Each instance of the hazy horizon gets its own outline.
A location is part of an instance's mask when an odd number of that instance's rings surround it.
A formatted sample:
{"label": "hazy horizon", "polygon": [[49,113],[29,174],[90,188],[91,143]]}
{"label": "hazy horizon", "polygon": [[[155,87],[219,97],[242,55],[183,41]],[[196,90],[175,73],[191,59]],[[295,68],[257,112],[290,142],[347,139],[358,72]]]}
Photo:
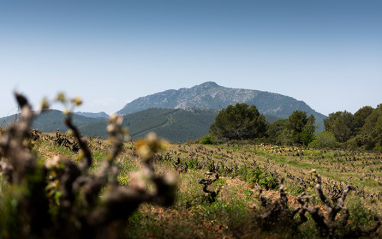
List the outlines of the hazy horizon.
{"label": "hazy horizon", "polygon": [[90,2],[37,0],[33,1],[0,1],[0,69],[1,91],[0,118],[17,113],[17,108],[13,95],[14,90],[24,93],[36,108],[43,97],[53,98],[58,92],[63,91],[70,97],[81,96],[85,103],[75,111],[112,113],[121,109],[126,104],[137,98],[171,89],[188,88],[210,80],[224,87],[266,91],[286,95],[305,102],[316,111],[325,115],[333,112],[346,110],[353,113],[363,106],[375,107],[382,102],[380,95],[382,85],[382,2],[374,0],[360,1],[295,1],[215,1],[116,1],[112,2],[94,1]]}

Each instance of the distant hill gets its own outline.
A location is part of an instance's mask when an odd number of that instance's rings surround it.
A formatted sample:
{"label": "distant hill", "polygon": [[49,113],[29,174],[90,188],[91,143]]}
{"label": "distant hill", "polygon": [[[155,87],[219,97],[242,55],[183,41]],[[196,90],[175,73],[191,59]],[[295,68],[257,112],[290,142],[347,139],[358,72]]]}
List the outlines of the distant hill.
{"label": "distant hill", "polygon": [[[207,134],[210,126],[214,122],[219,110],[214,110],[193,108],[181,109],[164,109],[152,108],[124,116],[123,126],[128,128],[130,132],[130,136],[134,139],[145,137],[150,132],[155,132],[160,136],[172,142],[185,142],[189,139],[194,140],[202,137]],[[73,119],[74,124],[79,128],[81,134],[85,136],[99,136],[103,138],[107,138],[108,134],[106,130],[107,123],[106,119],[92,118],[81,116],[74,114]],[[62,132],[66,132],[67,128],[63,122],[64,116],[61,111],[55,110],[49,110],[38,116],[33,123],[33,127],[45,132],[51,132],[58,129]],[[11,116],[0,119],[1,126],[5,126],[9,123],[16,121],[16,115]],[[266,116],[266,120],[271,123],[280,118],[272,116]]]}
{"label": "distant hill", "polygon": [[261,114],[275,116],[279,118],[288,118],[295,110],[306,111],[308,115],[313,114],[316,119],[316,124],[320,126],[319,130],[323,130],[323,120],[326,116],[315,111],[311,108],[303,101],[299,101],[291,97],[279,94],[255,90],[228,88],[220,86],[213,82],[208,82],[189,88],[182,88],[178,90],[169,90],[139,98],[125,105],[122,109],[117,112],[118,114],[125,115],[151,108],[163,108],[182,109],[195,107],[218,110],[237,103],[246,103],[250,105],[256,105]]}
{"label": "distant hill", "polygon": [[[200,109],[196,108],[178,109],[166,109],[152,108],[124,116],[123,126],[128,128],[130,132],[130,136],[134,139],[145,137],[150,132],[154,132],[159,136],[165,138],[173,143],[180,142],[185,142],[189,139],[194,140],[202,137],[207,134],[210,126],[214,121],[219,111],[217,110]],[[108,136],[106,129],[107,121],[99,121],[80,127],[81,134],[89,136],[97,135],[105,138]],[[280,118],[269,116],[271,117],[266,116],[266,119],[272,122]]]}
{"label": "distant hill", "polygon": [[109,115],[104,112],[95,113],[85,112],[73,112],[77,115],[78,115],[91,118],[105,119],[109,117]]}
{"label": "distant hill", "polygon": [[[63,122],[63,120],[65,117],[61,111],[55,110],[48,110],[39,115],[33,122],[32,127],[44,132],[49,132],[56,131],[58,128],[62,132],[66,132],[68,128],[66,126]],[[74,114],[73,117],[73,123],[79,127],[91,123],[98,121],[99,119],[85,117]],[[12,122],[16,121],[17,115],[12,115],[4,118],[0,118],[0,126],[5,126]]]}
{"label": "distant hill", "polygon": [[[188,139],[197,139],[208,133],[209,126],[213,123],[218,112],[217,110],[189,109],[185,110],[181,109],[164,109],[152,108],[124,116],[123,126],[129,129],[131,137],[134,139],[145,137],[147,133],[152,131],[161,137],[165,138],[172,142],[184,142]],[[103,137],[107,137],[106,127],[107,123],[106,121],[99,121],[80,127],[81,133],[88,136],[97,135]]]}

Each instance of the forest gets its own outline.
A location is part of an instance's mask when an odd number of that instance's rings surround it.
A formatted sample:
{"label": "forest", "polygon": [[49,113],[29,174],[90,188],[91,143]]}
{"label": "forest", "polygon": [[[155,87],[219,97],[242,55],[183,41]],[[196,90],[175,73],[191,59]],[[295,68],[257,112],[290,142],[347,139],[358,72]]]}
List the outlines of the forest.
{"label": "forest", "polygon": [[[198,140],[180,144],[171,144],[151,133],[139,140],[131,140],[127,129],[122,126],[123,117],[112,115],[108,120],[107,130],[110,138],[84,137],[72,119],[74,109],[82,103],[80,98],[69,99],[61,93],[53,100],[43,100],[40,110],[33,110],[25,96],[15,94],[21,110],[21,116],[17,122],[1,129],[0,150],[1,161],[0,192],[0,238],[224,238],[380,238],[382,182],[381,125],[381,105],[375,109],[364,107],[353,115],[347,112],[332,113],[325,121],[325,132],[315,134],[314,118],[301,111],[296,111],[287,119],[268,124],[255,106],[240,104],[222,110],[210,128],[210,134]],[[60,103],[67,107],[64,122],[70,130],[65,133],[60,132],[44,133],[31,128],[33,120],[53,103]]]}

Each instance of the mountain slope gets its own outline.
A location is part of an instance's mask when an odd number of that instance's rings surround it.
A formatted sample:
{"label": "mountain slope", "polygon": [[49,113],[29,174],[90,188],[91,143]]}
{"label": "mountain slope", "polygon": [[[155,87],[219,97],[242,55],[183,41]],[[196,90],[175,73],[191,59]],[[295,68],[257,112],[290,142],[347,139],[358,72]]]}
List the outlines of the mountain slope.
{"label": "mountain slope", "polygon": [[[68,128],[63,122],[64,118],[66,117],[61,111],[55,110],[48,110],[39,115],[33,122],[32,127],[41,131],[45,132],[49,132],[56,131],[58,128],[62,132],[66,132]],[[73,114],[73,124],[79,127],[94,122],[99,121],[99,119],[90,118]],[[16,119],[16,115],[12,115],[4,118],[0,118],[0,126],[5,126],[15,121]]]}
{"label": "mountain slope", "polygon": [[[159,136],[168,140],[174,143],[179,142],[185,142],[189,139],[194,140],[202,137],[208,133],[210,125],[214,122],[219,111],[217,110],[200,109],[196,108],[180,109],[168,109],[153,108],[130,114],[124,116],[123,126],[128,128],[130,132],[130,136],[134,139],[143,138],[150,132],[154,132]],[[107,122],[103,120],[83,126],[79,128],[82,134],[88,136],[96,135],[105,138],[108,136],[106,129]],[[266,120],[271,123],[279,119],[279,118],[272,116],[266,116]]]}
{"label": "mountain slope", "polygon": [[220,86],[213,82],[208,82],[195,86],[191,88],[182,88],[178,90],[169,90],[150,95],[145,97],[141,97],[125,105],[121,110],[116,113],[125,115],[151,108],[171,108],[175,109],[180,108],[182,109],[196,107],[210,109],[220,109],[225,108],[229,105],[233,105],[237,103],[246,103],[250,105],[254,104],[262,114],[275,116],[281,118],[287,118],[296,110],[306,111],[308,115],[312,114],[316,117],[316,122],[322,131],[323,127],[323,120],[326,116],[315,111],[311,108],[303,101],[299,101],[291,97],[279,94],[255,90],[228,88]]}
{"label": "mountain slope", "polygon": [[109,115],[104,112],[95,113],[87,112],[74,112],[74,114],[90,118],[92,118],[105,119],[109,117]]}
{"label": "mountain slope", "polygon": [[[213,123],[218,112],[217,110],[187,109],[188,110],[178,109],[166,109],[152,108],[124,116],[123,126],[128,128],[130,132],[130,136],[134,139],[145,137],[148,133],[152,131],[156,133],[161,137],[165,138],[173,142],[184,142],[190,139],[194,139],[201,138],[203,135],[208,134],[209,126]],[[97,135],[103,137],[107,137],[106,127],[107,121],[103,120],[83,126],[79,128],[82,134],[88,136]]]}
{"label": "mountain slope", "polygon": [[[152,108],[124,116],[123,126],[128,128],[133,139],[145,137],[149,132],[154,131],[161,137],[165,138],[172,142],[185,142],[189,139],[194,140],[202,137],[208,133],[209,127],[215,120],[218,110],[198,109],[166,109]],[[98,119],[85,117],[74,114],[73,119],[74,124],[79,128],[81,134],[88,136],[99,136],[103,138],[109,137],[106,130],[107,123],[106,119]],[[37,117],[32,126],[44,132],[51,132],[58,129],[62,132],[66,132],[67,128],[63,122],[64,116],[61,111],[55,110],[49,110]],[[0,126],[4,126],[16,120],[16,115],[0,119]],[[273,122],[280,118],[272,116],[266,116],[267,122]]]}

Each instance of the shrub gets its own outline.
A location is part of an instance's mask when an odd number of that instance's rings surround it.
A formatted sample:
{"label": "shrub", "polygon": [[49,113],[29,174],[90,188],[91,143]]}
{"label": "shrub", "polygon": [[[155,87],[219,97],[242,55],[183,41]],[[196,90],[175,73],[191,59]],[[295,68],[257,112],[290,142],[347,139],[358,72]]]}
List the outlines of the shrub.
{"label": "shrub", "polygon": [[308,145],[311,147],[318,148],[334,148],[338,146],[338,144],[334,135],[334,134],[328,131],[324,131],[322,132],[318,132],[316,135],[316,139]]}
{"label": "shrub", "polygon": [[253,171],[253,175],[248,181],[251,183],[255,183],[259,185],[259,186],[268,190],[277,188],[279,184],[278,183],[277,179],[271,175],[267,172],[263,171],[258,167]]}
{"label": "shrub", "polygon": [[211,135],[207,134],[209,135],[205,135],[201,140],[200,143],[203,144],[214,144],[215,142],[215,138]]}

